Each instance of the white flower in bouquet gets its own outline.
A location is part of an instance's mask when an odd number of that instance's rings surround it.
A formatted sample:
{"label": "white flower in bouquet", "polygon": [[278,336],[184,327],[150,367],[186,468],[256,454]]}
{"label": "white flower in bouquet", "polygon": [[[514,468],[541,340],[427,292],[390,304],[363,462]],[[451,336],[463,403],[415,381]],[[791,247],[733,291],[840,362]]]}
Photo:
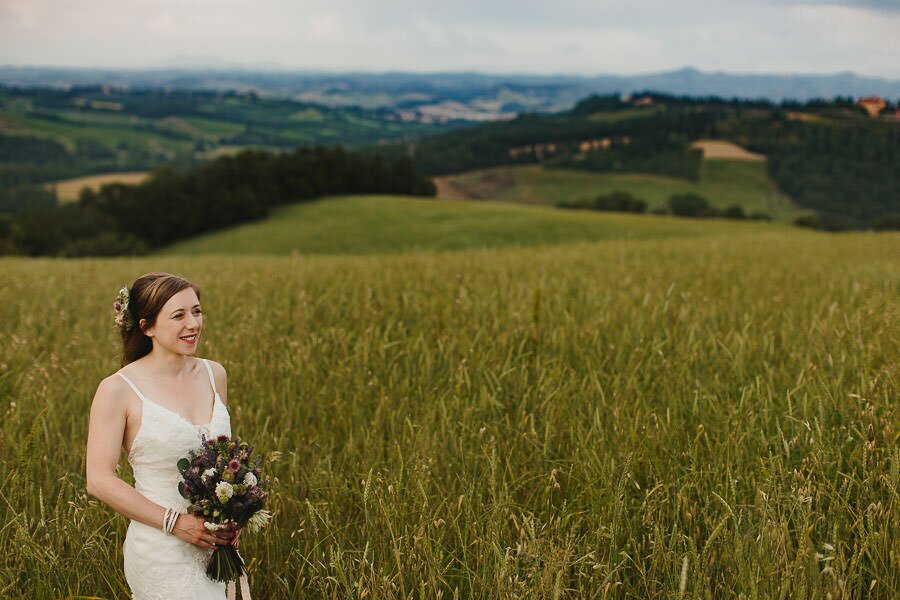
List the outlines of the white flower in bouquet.
{"label": "white flower in bouquet", "polygon": [[247,527],[250,532],[253,533],[257,532],[266,526],[272,515],[268,510],[263,509],[254,513],[249,519],[247,523]]}
{"label": "white flower in bouquet", "polygon": [[231,497],[233,496],[234,492],[233,486],[229,483],[223,481],[217,484],[215,490],[215,494],[217,498],[221,504],[226,504]]}
{"label": "white flower in bouquet", "polygon": [[207,468],[203,473],[201,477],[204,482],[213,477],[214,477],[216,472],[214,468]]}
{"label": "white flower in bouquet", "polygon": [[243,481],[243,485],[250,487],[255,485],[259,482],[256,477],[253,473],[248,471],[245,475]]}

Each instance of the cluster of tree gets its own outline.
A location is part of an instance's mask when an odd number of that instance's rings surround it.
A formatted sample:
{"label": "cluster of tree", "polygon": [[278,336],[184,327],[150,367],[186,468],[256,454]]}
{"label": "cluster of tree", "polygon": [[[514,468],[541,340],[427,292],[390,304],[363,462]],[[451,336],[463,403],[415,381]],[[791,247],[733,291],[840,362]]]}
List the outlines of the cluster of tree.
{"label": "cluster of tree", "polygon": [[[462,128],[394,147],[397,154],[411,151],[416,165],[422,172],[439,175],[509,164],[537,164],[602,171],[640,169],[646,172],[665,172],[693,180],[699,176],[699,157],[689,146],[691,141],[708,133],[707,124],[690,111],[662,111],[610,120],[593,120],[577,114],[543,115],[526,114],[509,121]],[[583,152],[583,144],[608,140],[608,148]]]}
{"label": "cluster of tree", "polygon": [[246,151],[233,156],[223,157],[199,167],[183,170],[165,167],[158,170],[142,184],[135,186],[112,184],[104,186],[98,191],[83,190],[79,202],[60,206],[27,208],[13,215],[0,216],[0,248],[9,253],[70,256],[139,254],[184,238],[266,217],[274,205],[305,201],[332,194],[379,193],[434,195],[435,189],[431,181],[417,173],[408,158],[386,159],[378,154],[349,152],[340,147],[301,148],[292,153],[275,154],[263,151]]}
{"label": "cluster of tree", "polygon": [[607,194],[600,195],[593,198],[578,199],[571,201],[564,201],[556,204],[558,208],[606,211],[623,212],[644,213],[647,209],[647,203],[643,200],[638,198],[627,192],[617,190]]}
{"label": "cluster of tree", "polygon": [[[71,151],[58,141],[30,136],[16,136],[0,135],[0,190],[21,186],[75,177],[88,173],[125,171],[150,169],[172,159],[165,152],[154,152],[144,147],[121,144],[115,149],[94,140],[77,140]],[[185,153],[175,157],[182,166],[188,166],[197,162],[193,157]]]}
{"label": "cluster of tree", "polygon": [[789,122],[782,126],[782,135],[774,139],[758,139],[757,144],[766,149],[769,156],[768,167],[770,175],[796,203],[815,212],[822,228],[835,230],[873,226],[880,217],[900,211],[900,126],[886,127],[877,123],[867,123],[852,127],[830,124],[801,124]]}
{"label": "cluster of tree", "polygon": [[669,197],[667,203],[668,212],[676,216],[689,217],[717,217],[731,219],[771,220],[771,216],[763,212],[753,212],[748,215],[740,205],[732,204],[723,209],[713,206],[704,196],[694,193],[686,193],[682,194],[674,194]]}
{"label": "cluster of tree", "polygon": [[[716,137],[721,123],[759,114],[766,101],[709,101],[647,93],[654,104],[639,111],[616,95],[591,96],[580,102],[570,112],[555,114],[523,114],[512,120],[462,128],[429,137],[403,146],[402,151],[412,150],[416,165],[424,172],[435,175],[455,173],[505,164],[528,163],[552,163],[601,171],[616,169],[622,162],[601,158],[604,153],[615,154],[628,146],[627,159],[649,172],[672,168],[669,163],[684,159],[687,165],[697,164],[696,153],[689,148],[690,142],[702,137]],[[613,143],[606,149],[583,153],[580,149],[584,141],[608,139]],[[554,152],[541,154],[515,151],[524,147],[553,144]],[[696,170],[684,166],[673,169],[689,180],[696,177]],[[644,157],[645,164],[639,165],[636,157]]]}
{"label": "cluster of tree", "polygon": [[[839,231],[846,230],[848,227],[843,220],[825,219],[820,218],[818,214],[813,212],[797,216],[792,222],[795,226],[826,231]],[[871,228],[876,231],[900,231],[900,213],[888,213],[880,216],[873,220],[871,224]]]}
{"label": "cluster of tree", "polygon": [[546,162],[547,167],[607,172],[653,173],[698,182],[703,158],[702,150],[689,148],[686,143],[663,140],[648,140],[644,138],[633,139],[626,144],[614,144],[607,150],[597,150],[576,154],[567,153]]}
{"label": "cluster of tree", "polygon": [[[769,176],[800,205],[814,211],[820,224],[829,229],[887,226],[892,222],[887,216],[900,213],[900,128],[893,121],[868,119],[851,98],[775,104],[770,101],[679,97],[646,92],[650,105],[639,110],[616,95],[588,97],[568,113],[548,115],[525,114],[511,121],[470,127],[426,138],[411,147],[416,165],[424,172],[437,175],[510,164],[536,163],[548,166],[607,172],[626,171],[662,174],[690,180],[698,179],[702,160],[698,152],[688,148],[691,141],[703,138],[726,139],[767,155]],[[602,147],[582,152],[585,141],[606,140]],[[795,112],[804,112],[811,118],[797,119]]]}
{"label": "cluster of tree", "polygon": [[18,185],[11,187],[0,187],[0,213],[12,214],[35,208],[48,208],[56,206],[58,202],[55,192],[51,186],[39,185]]}
{"label": "cluster of tree", "polygon": [[96,173],[152,169],[163,164],[189,167],[207,159],[206,152],[220,146],[268,147],[285,149],[339,141],[346,146],[359,148],[388,139],[398,139],[436,130],[445,126],[397,121],[394,114],[352,107],[331,108],[285,98],[260,97],[253,93],[219,92],[203,90],[128,89],[103,86],[77,86],[69,89],[49,88],[26,88],[0,85],[0,109],[28,118],[28,128],[44,131],[58,139],[37,134],[20,136],[0,135],[0,188],[29,183],[38,183]]}
{"label": "cluster of tree", "polygon": [[0,163],[28,163],[33,162],[48,163],[68,161],[71,157],[63,145],[54,140],[34,137],[0,135]]}
{"label": "cluster of tree", "polygon": [[[714,206],[703,196],[695,193],[673,194],[668,199],[666,205],[657,207],[650,212],[661,215],[670,214],[677,216],[698,218],[703,217],[716,217],[734,219],[772,220],[771,216],[762,212],[753,212],[748,215],[741,206],[736,204],[720,209]],[[647,203],[626,191],[617,191],[591,198],[560,202],[556,206],[560,208],[605,211],[643,213],[647,212]]]}

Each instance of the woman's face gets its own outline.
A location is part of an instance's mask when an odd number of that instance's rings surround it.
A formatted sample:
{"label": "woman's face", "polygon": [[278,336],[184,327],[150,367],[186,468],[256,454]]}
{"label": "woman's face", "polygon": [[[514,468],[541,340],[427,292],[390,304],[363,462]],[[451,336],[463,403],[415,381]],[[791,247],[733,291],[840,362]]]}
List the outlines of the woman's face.
{"label": "woman's face", "polygon": [[193,288],[188,287],[172,296],[166,303],[158,315],[153,326],[145,330],[146,334],[151,335],[156,344],[176,354],[191,355],[195,353],[198,344],[203,323],[202,313],[197,295]]}

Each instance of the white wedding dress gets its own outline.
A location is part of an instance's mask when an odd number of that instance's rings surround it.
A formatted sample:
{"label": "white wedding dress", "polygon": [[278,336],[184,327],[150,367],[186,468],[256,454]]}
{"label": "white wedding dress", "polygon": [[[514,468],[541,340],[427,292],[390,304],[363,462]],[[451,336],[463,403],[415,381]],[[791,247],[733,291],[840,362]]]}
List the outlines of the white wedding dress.
{"label": "white wedding dress", "polygon": [[[134,473],[135,489],[149,499],[162,506],[175,508],[184,513],[190,504],[177,490],[180,477],[176,462],[201,444],[201,436],[231,435],[230,417],[216,390],[212,370],[206,359],[202,359],[207,369],[214,396],[212,420],[206,425],[195,425],[179,414],[145,397],[123,372],[117,372],[141,399],[143,408],[140,426],[128,457]],[[123,547],[125,576],[135,600],[222,600],[226,598],[226,584],[211,581],[204,572],[212,550],[205,550],[164,532],[161,523],[156,528],[132,520],[129,525]]]}

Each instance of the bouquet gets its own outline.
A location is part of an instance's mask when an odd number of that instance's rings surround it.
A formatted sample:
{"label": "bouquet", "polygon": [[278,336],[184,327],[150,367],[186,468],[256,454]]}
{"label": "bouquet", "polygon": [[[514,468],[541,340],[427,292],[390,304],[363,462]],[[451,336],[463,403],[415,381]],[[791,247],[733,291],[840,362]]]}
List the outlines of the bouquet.
{"label": "bouquet", "polygon": [[[231,524],[246,527],[252,533],[264,528],[271,517],[270,512],[264,509],[269,481],[261,479],[261,456],[252,457],[253,447],[237,438],[221,435],[214,438],[204,438],[200,448],[190,452],[188,457],[179,459],[177,466],[183,480],[178,484],[179,493],[191,502],[188,511],[207,520],[204,524],[207,529],[216,530],[224,528]],[[236,580],[245,574],[244,563],[234,546],[228,545],[215,549],[207,566],[207,575],[215,581],[228,582]]]}

